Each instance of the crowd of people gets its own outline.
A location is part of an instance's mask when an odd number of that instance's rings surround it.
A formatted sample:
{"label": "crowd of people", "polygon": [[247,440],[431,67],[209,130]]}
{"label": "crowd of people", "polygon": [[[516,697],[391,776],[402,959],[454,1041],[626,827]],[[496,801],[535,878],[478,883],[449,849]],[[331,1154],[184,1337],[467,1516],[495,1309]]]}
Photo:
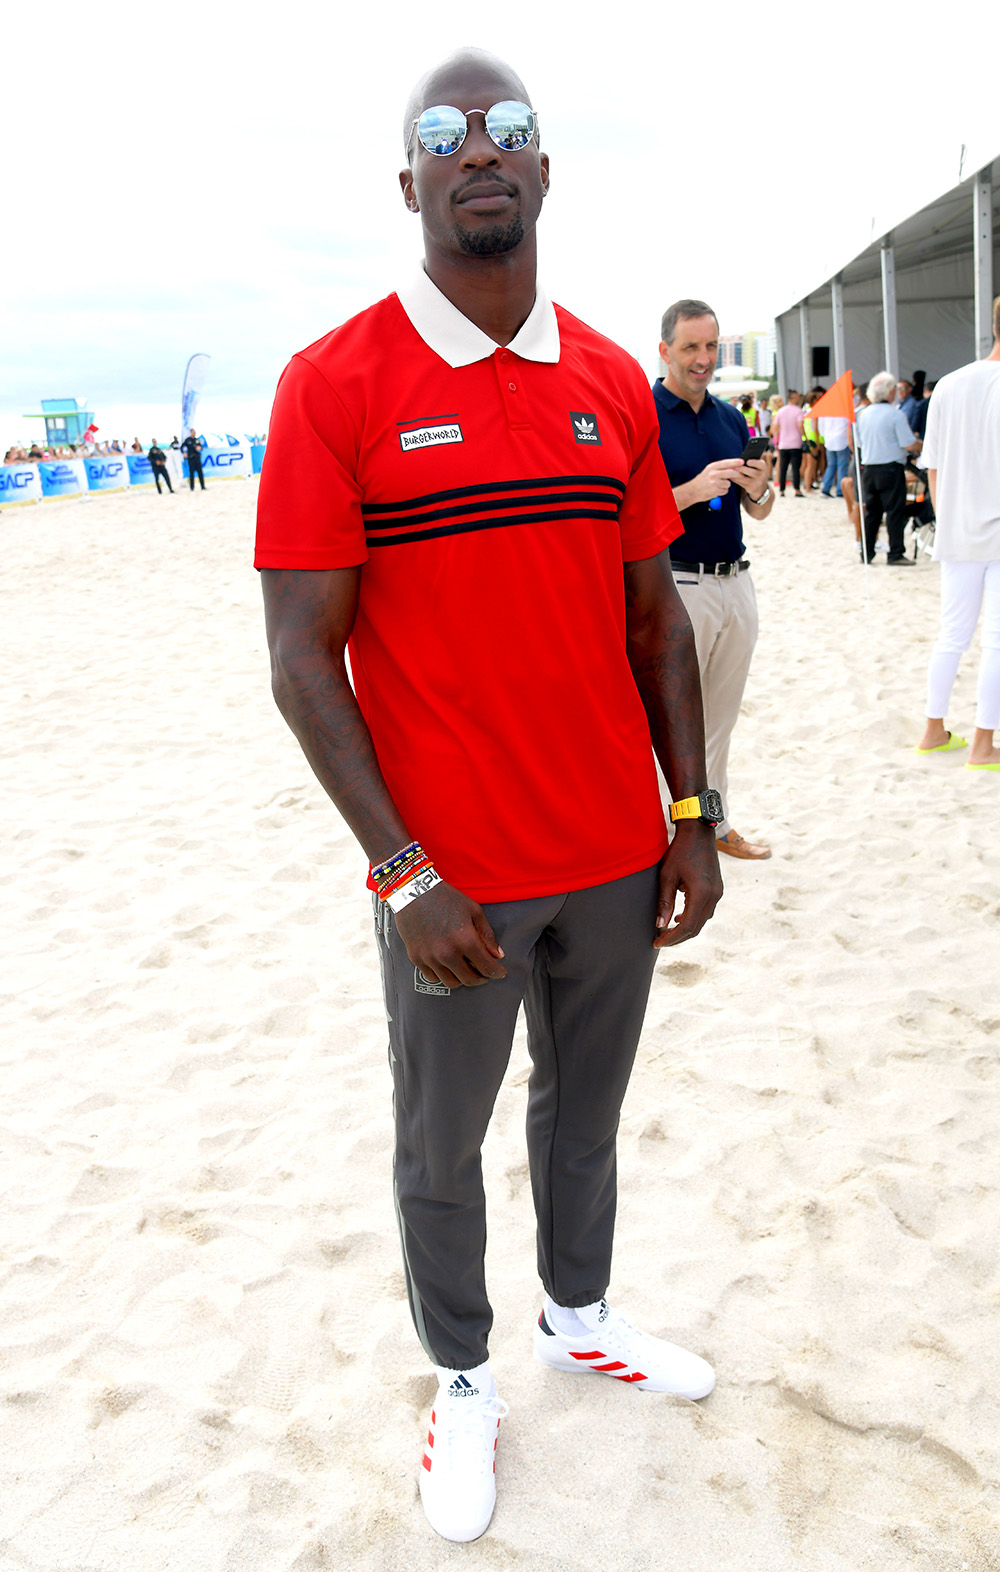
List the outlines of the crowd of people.
{"label": "crowd of people", "polygon": [[[888,532],[888,561],[894,565],[911,565],[914,559],[902,549],[906,522],[933,525],[934,515],[925,467],[920,458],[931,396],[936,385],[919,369],[909,379],[883,371],[854,389],[854,422],[842,414],[812,416],[813,408],[828,390],[818,385],[806,392],[790,389],[786,400],[779,395],[745,394],[728,400],[743,415],[749,436],[767,436],[770,442],[764,460],[778,497],[785,499],[790,480],[793,495],[800,499],[813,492],[823,497],[844,499],[860,557],[873,560],[883,518]],[[859,499],[854,455],[856,429],[860,434],[865,492]],[[862,501],[866,514],[865,543],[862,547]],[[861,415],[872,406],[879,406],[874,416]],[[891,426],[897,440],[886,444]]]}
{"label": "crowd of people", "polygon": [[[18,444],[11,444],[5,452],[3,463],[7,465],[50,461],[69,460],[97,456],[134,455],[147,454],[156,444],[156,437],[144,445],[137,435],[130,444],[120,438],[60,444],[34,442],[28,447]],[[170,450],[178,451],[184,449],[184,443],[175,435],[168,446]],[[265,435],[253,435],[247,439],[253,444],[263,444],[266,440]],[[206,445],[206,439],[201,437],[202,448]]]}
{"label": "crowd of people", "polygon": [[[790,472],[794,495],[802,497],[809,491],[819,491],[822,495],[842,497],[842,480],[851,467],[844,456],[854,452],[853,435],[846,417],[820,417],[814,422],[811,418],[811,408],[827,391],[819,384],[807,392],[790,389],[786,401],[781,395],[745,394],[728,400],[743,416],[750,436],[767,436],[771,444],[765,458],[771,479],[777,467],[779,494],[783,496]],[[895,402],[910,426],[914,440],[923,442],[929,401],[936,383],[927,380],[925,371],[914,371],[913,379],[899,378],[896,382]],[[854,391],[855,412],[873,402],[864,381]]]}
{"label": "crowd of people", "polygon": [[[6,451],[3,462],[7,464],[15,464],[77,459],[95,456],[125,455],[129,452],[139,454],[147,452],[152,443],[145,447],[137,436],[130,445],[120,439],[61,444],[33,442],[28,449],[22,445],[12,444]],[[169,445],[176,450],[180,445],[176,436]]]}

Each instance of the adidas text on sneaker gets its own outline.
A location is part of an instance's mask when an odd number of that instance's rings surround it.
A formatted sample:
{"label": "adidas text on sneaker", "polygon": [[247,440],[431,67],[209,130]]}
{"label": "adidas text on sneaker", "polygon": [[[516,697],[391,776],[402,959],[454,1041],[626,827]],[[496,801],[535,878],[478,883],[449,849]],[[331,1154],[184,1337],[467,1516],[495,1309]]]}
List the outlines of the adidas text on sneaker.
{"label": "adidas text on sneaker", "polygon": [[432,1412],[419,1477],[419,1489],[426,1517],[437,1533],[450,1541],[467,1542],[479,1538],[489,1526],[496,1500],[495,1457],[500,1419],[508,1414],[508,1406],[492,1391],[486,1395],[463,1374],[459,1372],[449,1386],[440,1385]]}
{"label": "adidas text on sneaker", "polygon": [[576,1313],[586,1322],[583,1335],[571,1336],[558,1332],[542,1311],[534,1331],[534,1354],[540,1361],[559,1370],[602,1373],[645,1390],[671,1393],[693,1399],[704,1398],[715,1388],[715,1371],[706,1360],[672,1343],[640,1331],[623,1316],[612,1310],[603,1300]]}

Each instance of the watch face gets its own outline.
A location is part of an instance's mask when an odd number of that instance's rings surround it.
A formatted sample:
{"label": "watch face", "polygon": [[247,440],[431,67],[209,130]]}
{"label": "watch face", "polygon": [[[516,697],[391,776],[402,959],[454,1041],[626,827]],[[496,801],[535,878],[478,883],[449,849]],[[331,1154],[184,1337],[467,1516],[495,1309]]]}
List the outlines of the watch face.
{"label": "watch face", "polygon": [[722,822],[725,817],[721,795],[716,789],[708,789],[701,795],[702,817],[708,822],[715,824]]}

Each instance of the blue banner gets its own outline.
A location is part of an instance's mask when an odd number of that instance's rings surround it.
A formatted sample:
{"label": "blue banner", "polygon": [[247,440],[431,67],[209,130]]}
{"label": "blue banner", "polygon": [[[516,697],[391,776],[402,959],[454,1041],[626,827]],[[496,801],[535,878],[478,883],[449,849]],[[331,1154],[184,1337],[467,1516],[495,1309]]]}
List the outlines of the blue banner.
{"label": "blue banner", "polygon": [[264,455],[266,449],[264,444],[253,444],[251,447],[252,469],[254,474],[260,474]]}
{"label": "blue banner", "polygon": [[44,498],[78,495],[87,492],[87,483],[83,461],[79,459],[44,461],[38,464],[41,479],[42,493]]}
{"label": "blue banner", "polygon": [[129,468],[125,454],[118,455],[96,455],[86,458],[84,463],[88,487],[92,491],[125,489],[130,485]]}
{"label": "blue banner", "polygon": [[42,501],[42,493],[37,464],[32,464],[0,465],[0,505]]}
{"label": "blue banner", "polygon": [[242,444],[238,446],[216,447],[203,448],[201,455],[203,470],[207,482],[211,477],[224,478],[239,476],[248,476],[252,474],[251,450],[249,444]]}
{"label": "blue banner", "polygon": [[131,485],[152,485],[154,482],[152,470],[148,457],[144,454],[133,454],[129,453],[127,459],[129,477]]}

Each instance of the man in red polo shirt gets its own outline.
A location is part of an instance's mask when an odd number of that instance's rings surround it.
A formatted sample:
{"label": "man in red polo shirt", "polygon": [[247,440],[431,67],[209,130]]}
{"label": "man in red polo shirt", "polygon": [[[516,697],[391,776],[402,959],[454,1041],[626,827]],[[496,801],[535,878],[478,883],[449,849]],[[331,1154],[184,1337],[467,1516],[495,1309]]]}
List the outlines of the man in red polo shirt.
{"label": "man in red polo shirt", "polygon": [[[403,201],[422,221],[425,263],[414,281],[295,356],[279,383],[260,488],[256,562],[262,573],[275,698],[315,772],[368,855],[390,1035],[396,1129],[395,1191],[412,1319],[440,1380],[419,1477],[426,1516],[447,1539],[472,1540],[487,1528],[495,1501],[494,1454],[502,1405],[487,1359],[490,1310],[484,1279],[485,1217],[480,1151],[523,1001],[534,1068],[528,1092],[528,1142],[544,1303],[534,1334],[535,1356],[556,1369],[603,1373],[647,1389],[705,1397],[715,1378],[704,1359],[638,1330],[606,1304],[615,1213],[615,1139],[657,950],[697,935],[722,894],[713,832],[722,806],[706,788],[699,675],[690,625],[674,589],[667,547],[681,527],[658,452],[656,415],[642,371],[623,351],[547,300],[537,286],[535,226],[550,176],[525,87],[507,65],[479,51],[463,51],[423,78],[405,112]],[[676,832],[669,845],[652,752],[670,789]]]}

